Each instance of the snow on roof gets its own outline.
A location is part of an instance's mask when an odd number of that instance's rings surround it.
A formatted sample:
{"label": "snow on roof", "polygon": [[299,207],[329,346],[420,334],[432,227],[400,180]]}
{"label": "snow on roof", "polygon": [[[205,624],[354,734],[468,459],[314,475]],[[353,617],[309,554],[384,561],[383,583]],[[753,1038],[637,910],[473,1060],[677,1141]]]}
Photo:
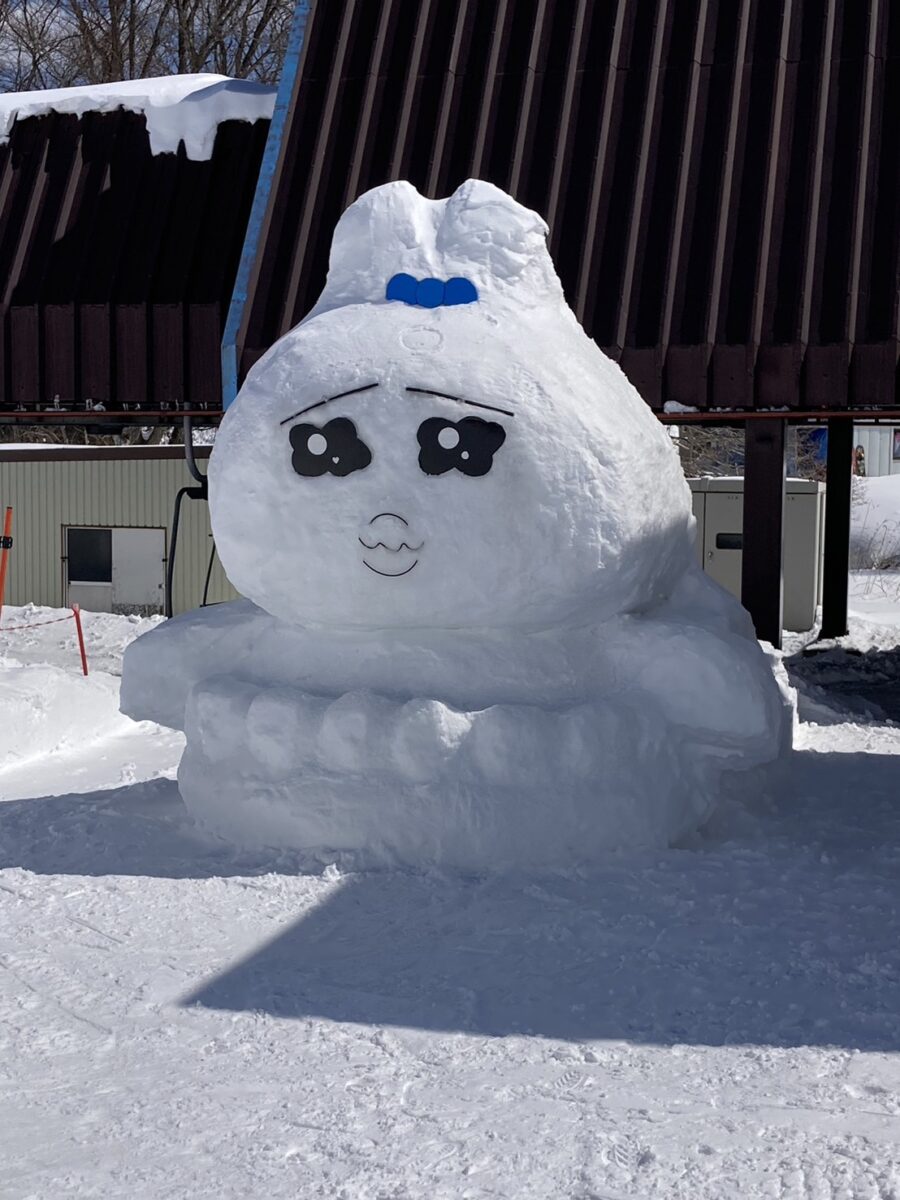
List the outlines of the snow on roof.
{"label": "snow on roof", "polygon": [[135,80],[60,89],[0,94],[0,143],[6,142],[15,121],[52,112],[72,114],[113,111],[119,108],[144,114],[152,153],[176,152],[183,140],[188,159],[205,160],[211,157],[218,123],[228,120],[254,121],[271,118],[277,88],[210,73],[202,73]]}

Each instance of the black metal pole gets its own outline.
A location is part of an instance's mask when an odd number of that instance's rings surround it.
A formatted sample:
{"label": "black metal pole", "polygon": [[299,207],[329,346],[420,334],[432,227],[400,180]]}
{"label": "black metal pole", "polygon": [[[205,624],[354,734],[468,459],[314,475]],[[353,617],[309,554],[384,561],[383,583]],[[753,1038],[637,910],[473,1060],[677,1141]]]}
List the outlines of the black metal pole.
{"label": "black metal pole", "polygon": [[184,497],[189,491],[189,487],[182,487],[176,495],[171,535],[169,543],[165,585],[165,616],[169,618],[173,617],[173,604],[174,574],[180,518],[181,504]]}
{"label": "black metal pole", "polygon": [[195,459],[192,438],[193,420],[191,416],[185,415],[183,421],[184,440],[186,464],[190,473],[193,477],[201,486],[205,486],[205,476],[200,472]]}
{"label": "black metal pole", "polygon": [[207,500],[207,488],[204,476],[202,487],[182,487],[176,495],[171,534],[169,544],[165,586],[165,616],[170,619],[174,614],[173,600],[174,590],[174,577],[182,501],[186,495],[191,499]]}
{"label": "black metal pole", "polygon": [[848,631],[848,597],[853,433],[853,421],[849,419],[829,419],[827,429],[826,490],[821,638],[843,637]]}
{"label": "black metal pole", "polygon": [[752,617],[758,637],[780,648],[782,636],[783,581],[782,572],[783,524],[785,480],[785,422],[777,419],[765,420],[747,421],[745,428],[745,464],[742,553],[742,603]]}

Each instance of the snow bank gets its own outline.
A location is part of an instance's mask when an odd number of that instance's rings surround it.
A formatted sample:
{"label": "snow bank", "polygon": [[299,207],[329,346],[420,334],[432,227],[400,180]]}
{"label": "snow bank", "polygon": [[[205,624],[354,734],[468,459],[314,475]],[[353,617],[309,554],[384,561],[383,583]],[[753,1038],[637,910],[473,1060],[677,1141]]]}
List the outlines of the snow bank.
{"label": "snow bank", "polygon": [[118,680],[105,674],[85,676],[50,665],[11,666],[7,664],[0,669],[0,797],[3,790],[2,769],[46,754],[75,748],[130,727],[133,723],[118,712]]}
{"label": "snow bank", "polygon": [[695,566],[690,495],[671,439],[618,367],[585,335],[567,306],[547,247],[544,221],[486,182],[468,181],[447,200],[428,201],[406,182],[377,187],[352,205],[337,224],[326,287],[312,314],[257,363],[218,431],[209,469],[211,515],[219,554],[231,581],[247,600],[169,622],[126,652],[122,699],[124,712],[184,729],[188,741],[178,780],[191,814],[209,828],[247,846],[294,847],[317,858],[362,864],[439,864],[477,871],[593,862],[613,848],[664,846],[697,827],[738,780],[755,791],[790,739],[790,713],[743,610]]}
{"label": "snow bank", "polygon": [[174,153],[183,141],[188,159],[205,160],[211,157],[218,125],[227,120],[253,121],[271,118],[277,89],[212,73],[201,73],[0,95],[0,141],[7,141],[15,121],[52,112],[79,115],[88,112],[110,112],[120,108],[145,115],[152,154]]}
{"label": "snow bank", "polygon": [[0,799],[5,795],[5,772],[50,754],[65,754],[133,730],[135,725],[119,711],[119,676],[124,647],[138,635],[156,626],[162,618],[140,618],[101,613],[82,613],[90,674],[83,676],[71,610],[29,606],[4,606],[0,631]]}
{"label": "snow bank", "polygon": [[854,495],[851,510],[851,538],[853,565],[858,568],[888,568],[897,569],[900,565],[900,474],[854,479]]}

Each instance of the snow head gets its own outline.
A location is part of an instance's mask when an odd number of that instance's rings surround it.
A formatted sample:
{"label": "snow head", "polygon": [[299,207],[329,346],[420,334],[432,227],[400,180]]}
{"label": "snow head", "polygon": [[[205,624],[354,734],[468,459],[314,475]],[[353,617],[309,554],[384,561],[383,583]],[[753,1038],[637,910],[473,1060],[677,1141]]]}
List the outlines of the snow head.
{"label": "snow head", "polygon": [[335,231],[327,285],[315,309],[257,363],[222,423],[210,464],[210,508],[219,555],[234,586],[261,607],[286,622],[344,627],[484,627],[538,629],[599,619],[655,605],[692,562],[690,499],[671,441],[616,365],[584,334],[566,303],[546,246],[544,221],[489,183],[468,181],[447,200],[429,201],[407,183],[391,183],[366,193],[345,212]]}

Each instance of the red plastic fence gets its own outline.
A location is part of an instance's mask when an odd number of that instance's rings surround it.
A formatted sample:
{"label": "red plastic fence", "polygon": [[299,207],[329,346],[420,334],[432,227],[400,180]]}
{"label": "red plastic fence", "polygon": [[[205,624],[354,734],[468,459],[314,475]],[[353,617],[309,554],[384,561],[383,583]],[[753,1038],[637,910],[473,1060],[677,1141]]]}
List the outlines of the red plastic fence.
{"label": "red plastic fence", "polygon": [[[88,676],[88,666],[80,612],[80,608],[76,603],[68,616],[25,624],[9,626],[0,625],[0,632],[7,633],[18,632],[62,622],[71,619],[75,621],[83,674]],[[12,521],[13,511],[12,507],[6,507],[3,534],[0,540],[0,616],[2,618],[3,598],[9,553],[12,547]]]}
{"label": "red plastic fence", "polygon": [[88,666],[79,605],[75,605],[68,616],[48,620],[19,625],[9,626],[0,625],[0,633],[6,633],[19,632],[71,620],[75,621],[83,674],[88,675]]}

